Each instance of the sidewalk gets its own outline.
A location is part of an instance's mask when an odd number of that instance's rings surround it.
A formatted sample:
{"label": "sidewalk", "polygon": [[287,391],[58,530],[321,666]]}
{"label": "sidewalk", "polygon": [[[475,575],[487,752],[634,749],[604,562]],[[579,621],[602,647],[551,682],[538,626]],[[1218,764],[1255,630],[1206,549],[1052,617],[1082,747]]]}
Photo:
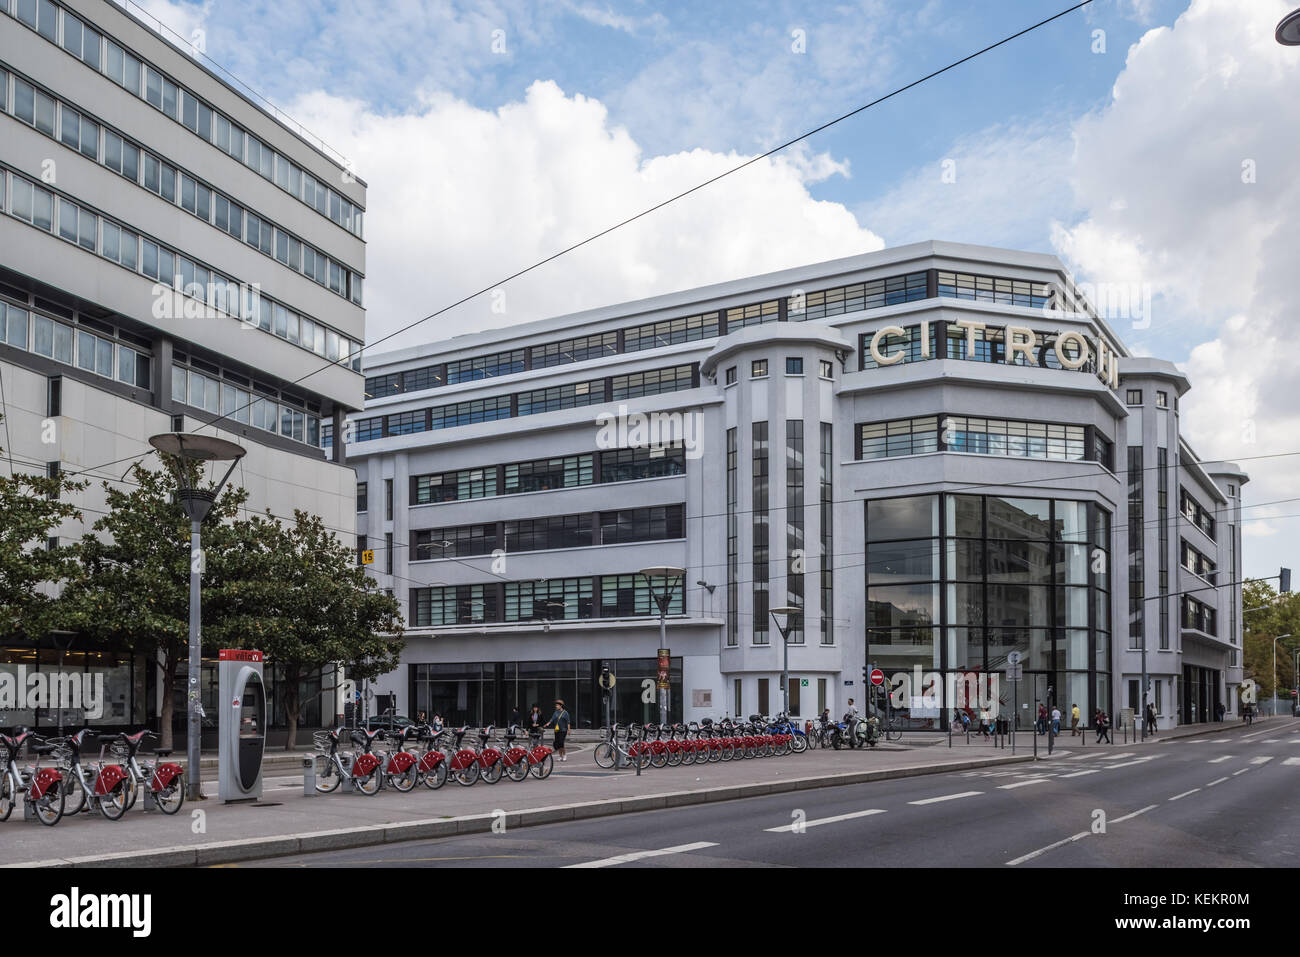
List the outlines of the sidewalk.
{"label": "sidewalk", "polygon": [[[896,745],[867,751],[816,751],[795,755],[672,768],[616,771],[596,768],[588,745],[555,768],[548,780],[511,781],[462,787],[451,781],[433,793],[421,786],[407,795],[388,789],[371,796],[355,793],[303,796],[301,774],[286,777],[268,773],[263,801],[253,804],[222,805],[213,800],[187,804],[173,817],[142,810],[143,801],[120,821],[110,823],[97,813],[66,818],[53,828],[22,820],[21,807],[0,828],[0,866],[187,866],[216,864],[278,855],[490,831],[494,822],[509,828],[899,777],[972,769],[1033,760],[1028,753],[973,754],[973,749],[906,749]],[[205,792],[215,795],[215,784],[205,784]]]}
{"label": "sidewalk", "polygon": [[[1118,746],[1122,747],[1145,746],[1190,737],[1223,733],[1236,729],[1242,729],[1247,726],[1239,720],[1185,725],[1149,734],[1143,742],[1141,726],[1110,728],[1110,745],[1104,741],[1098,745],[1095,729],[1081,729],[1078,736],[1072,736],[1068,727],[1064,727],[1053,743],[1053,751],[1062,747],[1083,748]],[[1012,754],[1011,736],[996,742],[973,729],[969,735],[954,732],[951,737],[951,750],[966,753]],[[941,747],[947,751],[950,739],[948,733],[928,732],[906,732],[900,743],[910,748]],[[1020,730],[1015,735],[1015,754],[1033,753],[1035,733],[1031,730]],[[1297,720],[1287,714],[1274,717],[1255,718],[1251,729],[1263,729],[1275,724],[1279,726]],[[1047,748],[1047,735],[1038,735],[1037,742],[1039,756],[1045,756]]]}

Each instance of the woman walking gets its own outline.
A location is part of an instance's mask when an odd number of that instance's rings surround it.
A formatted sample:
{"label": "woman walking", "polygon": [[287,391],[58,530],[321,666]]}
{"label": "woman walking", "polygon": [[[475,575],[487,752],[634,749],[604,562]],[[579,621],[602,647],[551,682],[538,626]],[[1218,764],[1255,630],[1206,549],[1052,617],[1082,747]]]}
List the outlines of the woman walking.
{"label": "woman walking", "polygon": [[560,761],[567,761],[567,756],[565,752],[565,741],[572,722],[570,714],[565,709],[563,700],[556,699],[555,704],[555,711],[551,717],[546,723],[548,727],[553,727],[555,732],[554,743],[554,749],[559,756]]}

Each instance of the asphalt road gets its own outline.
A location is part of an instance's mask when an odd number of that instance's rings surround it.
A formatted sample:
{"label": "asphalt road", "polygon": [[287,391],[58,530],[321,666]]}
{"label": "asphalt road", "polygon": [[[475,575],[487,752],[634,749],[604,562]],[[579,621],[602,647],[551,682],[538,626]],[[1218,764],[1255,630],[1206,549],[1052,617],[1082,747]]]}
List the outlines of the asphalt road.
{"label": "asphalt road", "polygon": [[1053,758],[1010,768],[931,775],[521,829],[506,833],[449,838],[259,861],[246,866],[330,867],[563,866],[715,867],[915,866],[930,867],[1179,867],[1296,866],[1300,861],[1300,720],[1265,729],[1241,727],[1228,732],[1138,747],[1073,746],[1066,734]]}

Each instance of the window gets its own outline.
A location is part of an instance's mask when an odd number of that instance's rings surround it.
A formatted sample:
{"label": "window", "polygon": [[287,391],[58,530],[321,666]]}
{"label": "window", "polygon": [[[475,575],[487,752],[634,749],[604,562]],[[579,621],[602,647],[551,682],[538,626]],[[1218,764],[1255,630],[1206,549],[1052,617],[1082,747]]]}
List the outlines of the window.
{"label": "window", "polygon": [[503,547],[510,552],[589,547],[593,544],[592,519],[590,513],[511,521],[504,523],[504,537]]}
{"label": "window", "polygon": [[685,474],[686,468],[685,448],[680,444],[659,448],[632,448],[601,451],[600,456],[600,483],[618,482]]}
{"label": "window", "polygon": [[624,350],[630,352],[716,337],[718,333],[718,313],[711,313],[632,327],[624,332]]}
{"label": "window", "polygon": [[684,538],[684,505],[671,505],[603,512],[600,513],[600,527],[599,544],[604,545],[635,542]]}
{"label": "window", "polygon": [[726,313],[727,332],[731,333],[746,327],[779,320],[779,304],[777,300],[766,302],[728,309]]}
{"label": "window", "polygon": [[498,620],[496,592],[493,585],[460,585],[452,586],[411,589],[411,624],[416,627],[433,627],[460,624],[474,624]]}
{"label": "window", "polygon": [[540,368],[588,360],[617,353],[617,333],[609,332],[532,347],[531,352],[531,367]]}
{"label": "window", "polygon": [[455,472],[414,477],[412,495],[413,504],[419,505],[497,496],[497,472],[495,468],[462,470]]}
{"label": "window", "polygon": [[762,378],[767,376],[767,359],[753,360],[751,366],[751,378]]}
{"label": "window", "polygon": [[858,425],[859,459],[871,459],[934,452],[938,450],[938,416],[931,416],[912,419],[897,420],[890,422]]}
{"label": "window", "polygon": [[504,487],[501,494],[513,494],[589,485],[593,482],[594,458],[592,454],[578,455],[516,463],[504,466]]}
{"label": "window", "polygon": [[785,369],[786,375],[803,375],[803,359],[800,357],[787,357],[785,361]]}
{"label": "window", "polygon": [[1228,486],[1228,497],[1236,497],[1236,486],[1230,483]]}
{"label": "window", "polygon": [[385,519],[389,521],[393,521],[393,502],[394,498],[393,491],[393,479],[384,479],[385,505]]}
{"label": "window", "polygon": [[[97,160],[99,128],[97,124],[65,105],[60,112],[61,140],[67,146],[82,153],[93,160]],[[4,97],[0,97],[1,103]]]}
{"label": "window", "polygon": [[1156,391],[1156,408],[1168,408],[1168,394],[1164,391]]}
{"label": "window", "polygon": [[455,361],[447,364],[446,375],[446,384],[453,384],[522,372],[525,366],[525,350],[519,349],[496,354]]}
{"label": "window", "polygon": [[1040,309],[1048,305],[1050,298],[1050,285],[1044,283],[939,271],[937,275],[937,290],[940,297],[989,302],[1029,308]]}
{"label": "window", "polygon": [[[586,382],[570,383],[559,386],[519,393],[517,397],[518,415],[522,416],[585,406],[605,401],[604,380],[594,380]],[[502,397],[506,402],[508,414],[509,397]]]}
{"label": "window", "polygon": [[66,200],[59,199],[59,232],[61,237],[69,241],[80,245],[87,250],[93,251],[97,248],[98,221],[97,217]]}
{"label": "window", "polygon": [[[0,340],[15,348],[27,350],[28,346],[28,315],[27,311],[18,307],[0,302]],[[52,416],[60,413],[50,412]],[[52,382],[58,382],[56,377]]]}
{"label": "window", "polygon": [[725,373],[725,384],[730,385],[735,384],[737,380],[737,367],[733,367],[726,368]]}
{"label": "window", "polygon": [[133,182],[139,181],[140,151],[134,144],[124,141],[121,137],[109,130],[105,130],[105,151],[104,164],[111,169]]}
{"label": "window", "polygon": [[833,378],[833,365],[831,361],[827,360],[819,360],[819,375],[823,378],[829,379]]}
{"label": "window", "polygon": [[590,577],[504,583],[504,621],[518,621],[570,619],[584,619],[593,617],[593,603],[594,583]]}
{"label": "window", "polygon": [[[651,588],[644,576],[638,575],[601,575],[601,617],[621,617],[658,616],[659,610]],[[682,589],[676,589],[669,601],[666,613],[671,616],[683,614]]]}
{"label": "window", "polygon": [[1127,389],[1126,404],[1132,406],[1140,406],[1142,403],[1142,391],[1135,389]]}
{"label": "window", "polygon": [[612,389],[612,401],[658,394],[692,388],[694,376],[694,367],[690,365],[684,365],[664,369],[652,370],[613,377],[611,381]]}
{"label": "window", "polygon": [[55,137],[55,101],[50,97],[19,78],[14,77],[14,112],[15,116],[49,136]]}
{"label": "window", "polygon": [[829,289],[790,297],[787,305],[792,322],[814,319],[879,308],[901,302],[915,301],[926,297],[926,273],[920,272]]}
{"label": "window", "polygon": [[727,646],[734,647],[738,646],[739,621],[739,522],[737,513],[739,485],[738,472],[737,428],[727,429],[726,448],[727,541]]}
{"label": "window", "polygon": [[768,511],[769,469],[768,440],[768,422],[752,422],[751,437],[752,484],[751,489],[752,513],[752,575],[753,579],[752,602],[752,619],[753,645],[766,645],[769,640],[768,607],[769,550]]}
{"label": "window", "polygon": [[364,482],[358,482],[356,486],[356,512],[361,513],[368,511],[368,483]]}

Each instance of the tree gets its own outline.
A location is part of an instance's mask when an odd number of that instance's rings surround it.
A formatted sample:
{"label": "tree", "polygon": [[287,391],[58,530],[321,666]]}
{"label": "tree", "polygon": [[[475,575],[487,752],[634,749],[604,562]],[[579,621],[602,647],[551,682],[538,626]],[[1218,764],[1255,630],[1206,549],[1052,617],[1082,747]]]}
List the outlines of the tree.
{"label": "tree", "polygon": [[[1292,654],[1300,645],[1300,593],[1280,594],[1268,581],[1248,581],[1243,586],[1243,609],[1249,609],[1244,615],[1243,663],[1246,675],[1254,677],[1259,687],[1259,701],[1271,700],[1276,690],[1280,701],[1291,686],[1294,675]],[[1276,672],[1274,668],[1274,640],[1277,636],[1289,634],[1294,638],[1277,641]]]}
{"label": "tree", "polygon": [[280,700],[288,726],[286,750],[291,750],[306,702],[301,695],[303,682],[337,664],[345,665],[353,678],[372,678],[396,668],[402,645],[403,622],[397,600],[381,590],[356,562],[354,551],[340,542],[318,517],[295,509],[292,525],[270,517],[250,519],[243,549],[228,558],[231,580],[219,599],[221,614],[212,634],[221,636],[227,647],[256,647],[281,669]]}
{"label": "tree", "polygon": [[[188,657],[189,587],[191,564],[189,519],[172,498],[178,488],[173,457],[162,455],[167,468],[154,471],[137,462],[128,475],[134,485],[128,492],[104,482],[110,511],[94,523],[95,534],[85,534],[80,543],[81,575],[64,591],[70,620],[84,633],[104,643],[143,655],[160,663],[162,687],[160,714],[162,748],[172,748],[173,687],[179,663]],[[203,528],[203,629],[215,626],[229,576],[227,558],[247,533],[247,522],[234,523],[239,507],[248,499],[246,490],[227,488],[213,505]],[[193,481],[199,478],[199,468],[191,463]]]}
{"label": "tree", "polygon": [[77,544],[48,547],[48,541],[59,525],[68,520],[81,521],[82,513],[65,498],[69,493],[84,490],[89,483],[76,481],[61,473],[55,477],[11,471],[10,475],[0,477],[0,638],[19,634],[35,641],[50,631],[68,626],[64,616],[65,605],[56,595],[57,587],[79,573]]}

